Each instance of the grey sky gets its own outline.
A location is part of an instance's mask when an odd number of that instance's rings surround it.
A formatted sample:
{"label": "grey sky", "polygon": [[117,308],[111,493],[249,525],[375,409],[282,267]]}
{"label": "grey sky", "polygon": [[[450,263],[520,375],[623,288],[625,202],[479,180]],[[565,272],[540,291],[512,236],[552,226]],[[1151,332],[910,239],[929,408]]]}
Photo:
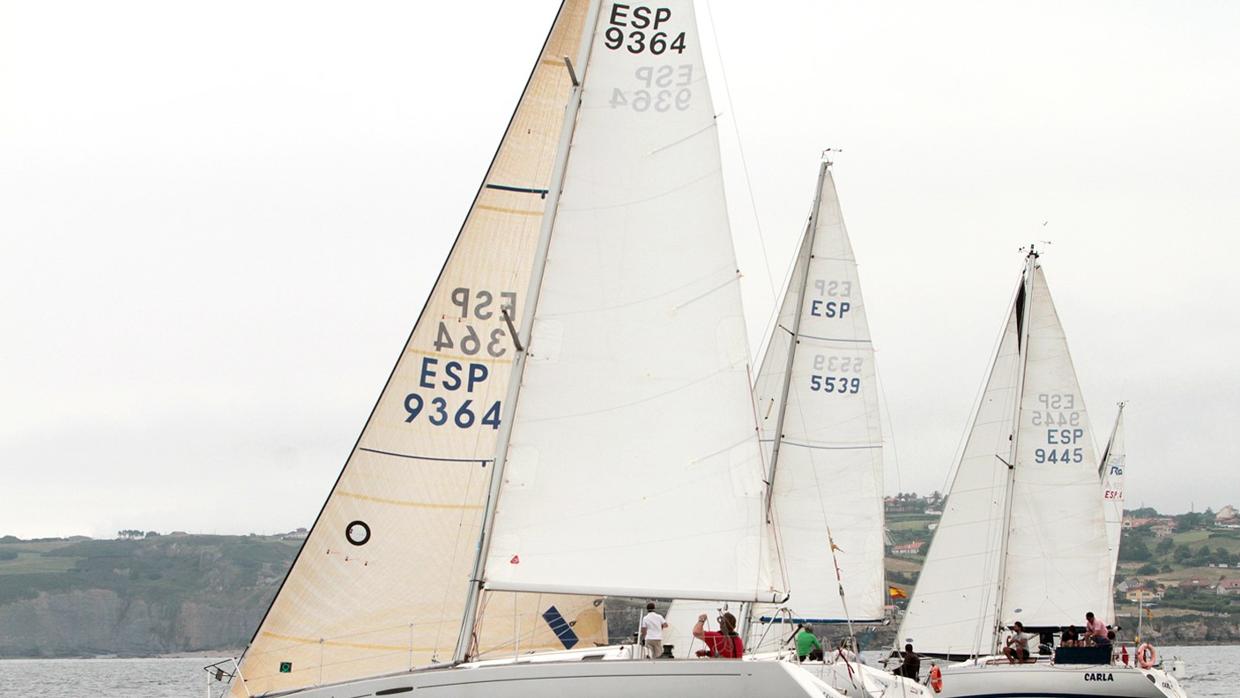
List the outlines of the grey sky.
{"label": "grey sky", "polygon": [[[0,2],[0,531],[17,535],[111,534],[120,528],[233,532],[286,530],[311,521],[346,456],[420,308],[497,142],[552,17],[557,3]],[[1032,239],[1053,239],[1043,259],[1101,442],[1120,398],[1130,400],[1128,504],[1198,509],[1240,501],[1237,288],[1240,164],[1240,5],[1233,3],[830,3],[714,3],[698,10],[706,40],[717,29],[724,71],[713,65],[734,229],[755,349],[774,301],[732,129],[740,134],[775,286],[781,281],[810,202],[819,150],[840,146],[835,175],[859,262],[899,457],[890,464],[889,490],[933,490],[944,483],[1020,268],[1019,247]]]}

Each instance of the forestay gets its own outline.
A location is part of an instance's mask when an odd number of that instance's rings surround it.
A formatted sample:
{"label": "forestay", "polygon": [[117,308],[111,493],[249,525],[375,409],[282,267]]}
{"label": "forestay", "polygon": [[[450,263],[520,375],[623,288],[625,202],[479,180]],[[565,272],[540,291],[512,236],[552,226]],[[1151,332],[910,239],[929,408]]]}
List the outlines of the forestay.
{"label": "forestay", "polygon": [[[882,441],[874,355],[854,254],[847,234],[829,163],[823,163],[814,211],[755,388],[763,442],[772,443],[774,508],[778,513],[781,541],[792,597],[784,604],[791,614],[782,616],[771,607],[754,608],[754,619],[798,622],[881,621],[884,615],[885,596],[883,540]],[[835,557],[839,563],[846,599],[841,599],[836,582]],[[829,536],[838,548],[833,558]],[[781,636],[786,631],[771,631],[769,637]]]}
{"label": "forestay", "polygon": [[[372,414],[305,543],[241,662],[244,680],[233,681],[232,695],[263,694],[399,671],[450,658],[458,634],[502,407],[514,350],[499,309],[521,310],[544,209],[544,202],[571,82],[562,57],[578,53],[587,1],[569,0],[561,8],[498,150],[443,269]],[[607,633],[598,598],[491,595],[478,641],[484,652],[563,648],[575,642],[606,642]],[[543,616],[552,609],[574,626],[572,635],[557,633]],[[597,504],[597,488],[587,486],[574,496]]]}
{"label": "forestay", "polygon": [[[765,522],[763,475],[750,392],[748,359],[736,264],[726,215],[715,121],[691,2],[675,0],[653,7],[603,2],[587,65],[581,66],[583,92],[537,306],[485,568],[486,588],[682,598],[746,600],[783,598],[782,581],[770,566],[773,543]],[[604,500],[580,495],[586,491],[606,492]]]}
{"label": "forestay", "polygon": [[[1126,462],[1126,452],[1124,438],[1123,415],[1125,404],[1121,402],[1118,407],[1117,417],[1110,437],[1103,453],[1099,473],[1102,484],[1104,513],[1106,520],[1108,545],[1110,553],[1110,587],[1113,587],[1123,529],[1124,485]],[[1107,619],[1111,621],[1115,620],[1114,607],[1114,594],[1109,597]]]}

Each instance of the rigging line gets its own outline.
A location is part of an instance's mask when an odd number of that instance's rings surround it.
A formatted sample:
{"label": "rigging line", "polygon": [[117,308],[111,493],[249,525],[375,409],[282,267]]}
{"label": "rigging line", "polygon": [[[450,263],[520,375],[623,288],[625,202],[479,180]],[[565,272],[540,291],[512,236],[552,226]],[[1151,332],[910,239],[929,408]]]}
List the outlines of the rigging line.
{"label": "rigging line", "polygon": [[778,299],[766,244],[757,210],[755,198],[737,122],[736,113],[732,100],[718,34],[709,2],[703,4],[710,29],[713,41],[728,110],[732,116],[731,121],[741,164],[752,213],[757,231],[769,288],[773,301],[777,303]]}
{"label": "rigging line", "polygon": [[952,464],[947,473],[940,492],[944,493],[945,498],[949,492],[964,455],[963,451],[967,444],[967,439],[978,424],[978,418],[982,399],[991,380],[1007,330],[1017,295],[1022,284],[1018,284],[1004,310],[1001,329],[996,338],[989,353],[991,360],[982,377],[975,393],[966,427],[961,434],[955,449]]}
{"label": "rigging line", "polygon": [[896,477],[896,489],[903,492],[902,481],[898,451],[895,439],[895,432],[888,399],[885,392],[885,384],[880,378],[876,360],[874,364],[875,381],[879,388],[880,402],[880,430],[882,419],[882,413],[886,413],[888,429],[882,432],[891,443],[892,458]]}
{"label": "rigging line", "polygon": [[[797,269],[802,257],[802,248],[799,242],[796,254],[791,259],[786,269],[780,288],[786,289],[783,297],[776,296],[773,311],[768,314],[767,322],[763,329],[759,345],[753,359],[753,363],[759,367],[759,377],[767,354],[770,350],[774,337],[773,327],[777,326],[789,335],[793,334],[790,330],[782,325],[778,324],[783,308],[783,303],[787,296]],[[758,363],[758,357],[762,357],[763,361]]]}

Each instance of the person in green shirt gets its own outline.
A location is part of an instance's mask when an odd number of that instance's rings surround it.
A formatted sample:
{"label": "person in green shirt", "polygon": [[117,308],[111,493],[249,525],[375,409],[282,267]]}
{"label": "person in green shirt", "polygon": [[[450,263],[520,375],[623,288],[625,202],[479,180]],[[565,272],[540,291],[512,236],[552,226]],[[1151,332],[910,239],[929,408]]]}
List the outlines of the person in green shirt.
{"label": "person in green shirt", "polygon": [[818,639],[814,634],[811,626],[802,624],[799,628],[795,636],[796,648],[798,660],[802,662],[808,658],[812,660],[822,660],[823,656],[823,649]]}

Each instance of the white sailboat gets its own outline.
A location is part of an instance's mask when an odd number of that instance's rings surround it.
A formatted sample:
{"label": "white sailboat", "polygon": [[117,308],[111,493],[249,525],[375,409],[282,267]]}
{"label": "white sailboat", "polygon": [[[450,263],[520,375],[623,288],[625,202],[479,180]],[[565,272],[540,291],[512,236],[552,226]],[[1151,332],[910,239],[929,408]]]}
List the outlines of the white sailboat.
{"label": "white sailboat", "polygon": [[[1112,561],[1090,422],[1061,326],[1036,252],[1031,249],[948,494],[944,510],[896,641],[912,643],[919,654],[969,660],[942,668],[943,696],[957,698],[1000,695],[1160,697],[1185,695],[1174,678],[1159,670],[1101,664],[1053,663],[1047,655],[1032,663],[1014,665],[998,654],[1009,624],[1019,620],[1033,634],[1082,623],[1086,612],[1110,608]],[[1031,641],[1030,652],[1037,654],[1036,641]]]}
{"label": "white sailboat", "polygon": [[[605,595],[778,602],[787,596],[769,518],[736,267],[725,210],[714,113],[705,79],[692,2],[672,0],[652,6],[569,0],[562,7],[503,140],[426,307],[313,531],[235,672],[231,695],[386,695],[436,687],[442,695],[533,696],[561,690],[604,696],[629,695],[636,684],[683,695],[839,695],[799,668],[784,662],[698,661],[579,661],[625,657],[617,648],[589,648],[603,626],[596,600]],[[526,653],[531,647],[573,644],[569,651]],[[529,640],[528,624],[545,631]]]}
{"label": "white sailboat", "polygon": [[[844,222],[829,160],[821,164],[811,212],[754,387],[754,394],[791,595],[783,604],[755,604],[744,607],[748,622],[747,646],[756,658],[785,657],[796,660],[788,641],[801,624],[849,626],[884,622],[887,597],[884,560],[883,443],[875,359],[855,256]],[[801,665],[840,691],[876,695],[921,695],[924,689],[914,682],[847,660],[827,647],[826,662],[809,662]],[[668,615],[678,656],[690,656],[701,646],[688,633],[700,612],[714,619],[719,605],[676,601]],[[897,687],[903,693],[883,693]]]}
{"label": "white sailboat", "polygon": [[[1099,473],[1103,490],[1103,502],[1110,558],[1111,584],[1109,588],[1113,590],[1123,529],[1124,485],[1126,462],[1126,451],[1124,441],[1123,415],[1126,404],[1120,401],[1115,422],[1100,462]],[[1109,596],[1107,618],[1115,620],[1114,593]]]}

